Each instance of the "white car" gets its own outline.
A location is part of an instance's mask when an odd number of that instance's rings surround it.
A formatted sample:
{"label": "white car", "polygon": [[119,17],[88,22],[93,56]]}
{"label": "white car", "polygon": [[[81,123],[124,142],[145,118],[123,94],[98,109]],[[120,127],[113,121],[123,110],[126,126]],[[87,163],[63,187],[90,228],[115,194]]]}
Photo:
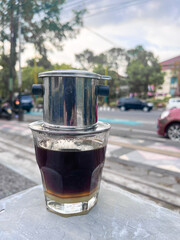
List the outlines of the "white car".
{"label": "white car", "polygon": [[166,109],[180,108],[180,98],[172,98],[170,99],[169,100],[169,101],[166,107]]}

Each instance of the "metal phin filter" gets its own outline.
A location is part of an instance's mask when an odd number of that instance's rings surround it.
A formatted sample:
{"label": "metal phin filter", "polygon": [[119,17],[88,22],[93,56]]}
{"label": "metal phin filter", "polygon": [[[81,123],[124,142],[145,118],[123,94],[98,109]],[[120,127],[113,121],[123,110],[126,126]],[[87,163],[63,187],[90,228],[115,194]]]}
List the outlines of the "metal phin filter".
{"label": "metal phin filter", "polygon": [[51,71],[45,72],[39,74],[39,78],[43,78],[43,84],[34,84],[32,91],[34,95],[42,95],[44,102],[43,117],[44,125],[50,128],[54,128],[79,129],[85,129],[93,127],[97,123],[98,119],[97,114],[98,107],[97,98],[99,96],[108,96],[109,92],[109,87],[99,84],[100,80],[109,80],[112,78],[108,76],[103,76],[95,73],[91,73],[86,71],[76,70],[59,70],[55,71]]}

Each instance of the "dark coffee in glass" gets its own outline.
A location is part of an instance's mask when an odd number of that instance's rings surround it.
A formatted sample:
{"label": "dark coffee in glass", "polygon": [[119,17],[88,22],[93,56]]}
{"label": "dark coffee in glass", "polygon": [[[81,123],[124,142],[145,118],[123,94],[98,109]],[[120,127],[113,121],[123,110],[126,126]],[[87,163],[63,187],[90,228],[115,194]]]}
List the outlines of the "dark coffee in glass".
{"label": "dark coffee in glass", "polygon": [[42,174],[47,194],[51,194],[54,196],[61,198],[76,198],[88,196],[97,191],[100,181],[105,158],[105,147],[101,147],[97,149],[83,151],[76,149],[63,149],[60,151],[55,150],[51,150],[36,146],[35,148],[36,152],[36,157],[38,165]]}

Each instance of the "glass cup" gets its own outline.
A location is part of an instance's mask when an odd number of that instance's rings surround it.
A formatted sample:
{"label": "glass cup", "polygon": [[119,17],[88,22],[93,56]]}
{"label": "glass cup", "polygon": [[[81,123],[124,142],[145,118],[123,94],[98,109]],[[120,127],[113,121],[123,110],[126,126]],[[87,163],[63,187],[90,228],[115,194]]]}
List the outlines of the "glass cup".
{"label": "glass cup", "polygon": [[45,127],[43,122],[39,121],[29,124],[33,134],[35,148],[36,158],[41,173],[46,205],[47,209],[52,212],[57,213],[63,216],[68,216],[84,214],[88,212],[97,202],[101,178],[103,168],[105,159],[105,155],[110,125],[106,123],[98,122],[94,128],[89,130],[74,130],[70,131],[57,129],[52,129]]}

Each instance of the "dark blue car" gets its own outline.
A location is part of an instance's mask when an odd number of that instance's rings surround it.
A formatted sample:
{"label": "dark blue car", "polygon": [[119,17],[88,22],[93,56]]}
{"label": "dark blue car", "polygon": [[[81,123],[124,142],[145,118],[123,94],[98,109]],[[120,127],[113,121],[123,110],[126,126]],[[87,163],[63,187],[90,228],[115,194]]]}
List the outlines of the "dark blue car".
{"label": "dark blue car", "polygon": [[31,95],[27,94],[22,94],[21,97],[19,96],[15,99],[14,103],[14,107],[16,111],[17,109],[18,111],[19,107],[21,101],[21,107],[22,109],[28,111],[26,112],[30,112],[31,110],[32,107],[33,109],[33,99]]}

